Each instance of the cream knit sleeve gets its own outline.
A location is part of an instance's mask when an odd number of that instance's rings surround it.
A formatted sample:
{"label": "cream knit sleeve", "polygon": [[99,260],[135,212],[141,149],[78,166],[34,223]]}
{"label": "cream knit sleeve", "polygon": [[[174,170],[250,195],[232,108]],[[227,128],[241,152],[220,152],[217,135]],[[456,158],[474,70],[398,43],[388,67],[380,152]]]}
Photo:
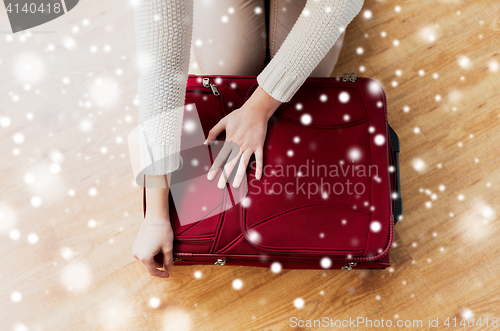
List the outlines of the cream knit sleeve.
{"label": "cream knit sleeve", "polygon": [[257,77],[257,82],[270,96],[282,102],[288,102],[335,43],[342,32],[360,11],[363,5],[364,0],[308,0],[301,14],[278,51],[273,58]]}
{"label": "cream knit sleeve", "polygon": [[[134,14],[138,59],[141,72],[138,85],[139,107],[139,142],[140,146],[141,174],[154,175],[163,175],[174,171],[181,167],[180,145],[185,97],[189,66],[193,21],[193,0],[136,0]],[[343,30],[361,10],[364,0],[308,0],[302,13],[275,56],[257,77],[257,82],[270,96],[287,103],[337,40]]]}
{"label": "cream knit sleeve", "polygon": [[181,167],[182,161],[180,154],[180,141],[189,65],[193,21],[193,0],[137,0],[134,9],[134,13],[137,53],[140,70],[140,75],[138,85],[139,109],[139,137],[141,174],[152,175],[163,175],[174,171]]}

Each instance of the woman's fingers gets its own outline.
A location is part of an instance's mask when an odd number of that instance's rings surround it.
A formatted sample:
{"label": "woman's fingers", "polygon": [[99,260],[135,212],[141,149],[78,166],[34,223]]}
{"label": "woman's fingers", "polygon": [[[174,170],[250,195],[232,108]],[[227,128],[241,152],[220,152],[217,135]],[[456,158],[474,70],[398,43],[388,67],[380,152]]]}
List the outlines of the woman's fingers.
{"label": "woman's fingers", "polygon": [[260,147],[255,151],[256,165],[256,177],[259,181],[262,177],[263,167],[263,151],[262,147]]}
{"label": "woman's fingers", "polygon": [[164,269],[168,272],[171,268],[173,264],[173,254],[171,250],[164,250],[163,253],[163,265]]}
{"label": "woman's fingers", "polygon": [[205,142],[204,141],[204,145],[210,145],[223,130],[224,132],[226,125],[226,117],[224,117],[210,130],[207,138]]}
{"label": "woman's fingers", "polygon": [[233,144],[227,141],[225,141],[223,146],[221,150],[215,160],[207,175],[208,180],[212,180],[216,175],[218,171],[225,161],[231,152],[232,150]]}
{"label": "woman's fingers", "polygon": [[156,269],[156,263],[154,259],[154,257],[151,257],[147,258],[141,259],[141,261],[146,269],[150,275],[155,276],[162,278],[168,278],[169,276],[168,272],[161,270]]}
{"label": "woman's fingers", "polygon": [[245,174],[248,163],[250,158],[253,153],[251,150],[247,150],[242,154],[241,159],[238,168],[237,172],[233,181],[233,187],[237,188],[238,187],[239,187]]}
{"label": "woman's fingers", "polygon": [[158,254],[154,256],[155,266],[155,268],[163,268],[163,254]]}
{"label": "woman's fingers", "polygon": [[218,186],[219,189],[224,189],[225,185],[233,170],[239,158],[242,153],[241,149],[239,147],[233,149],[229,157],[230,161],[226,163],[226,164],[219,179]]}

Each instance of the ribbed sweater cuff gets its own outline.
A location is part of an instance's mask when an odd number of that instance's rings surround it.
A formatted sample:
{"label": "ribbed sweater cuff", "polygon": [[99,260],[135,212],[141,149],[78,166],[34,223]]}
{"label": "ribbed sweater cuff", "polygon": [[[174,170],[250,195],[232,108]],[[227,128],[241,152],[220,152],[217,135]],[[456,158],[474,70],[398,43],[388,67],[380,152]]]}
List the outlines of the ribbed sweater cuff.
{"label": "ribbed sweater cuff", "polygon": [[179,170],[182,166],[183,162],[180,153],[180,136],[179,139],[168,145],[148,145],[144,139],[140,139],[141,143],[140,144],[141,152],[140,150],[141,160],[141,174],[156,176],[163,175]]}
{"label": "ribbed sweater cuff", "polygon": [[266,66],[257,77],[257,82],[265,92],[277,100],[284,103],[290,101],[293,96],[307,78],[296,77],[295,75],[290,74],[282,64],[277,61],[272,60]]}

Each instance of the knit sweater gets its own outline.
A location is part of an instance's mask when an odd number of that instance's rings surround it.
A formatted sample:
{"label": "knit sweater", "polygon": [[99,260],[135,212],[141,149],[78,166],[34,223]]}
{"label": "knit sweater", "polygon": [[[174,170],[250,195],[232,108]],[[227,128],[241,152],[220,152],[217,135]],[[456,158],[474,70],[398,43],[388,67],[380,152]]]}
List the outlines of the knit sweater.
{"label": "knit sweater", "polygon": [[[180,154],[180,141],[190,56],[193,20],[193,0],[140,0],[134,7],[135,30],[140,73],[138,86],[139,108],[140,156],[141,174],[152,175],[163,175],[179,169],[182,165]],[[345,28],[361,10],[364,0],[308,0],[301,14],[276,54],[256,78],[259,86],[272,97],[282,102],[288,102],[332,47]]]}

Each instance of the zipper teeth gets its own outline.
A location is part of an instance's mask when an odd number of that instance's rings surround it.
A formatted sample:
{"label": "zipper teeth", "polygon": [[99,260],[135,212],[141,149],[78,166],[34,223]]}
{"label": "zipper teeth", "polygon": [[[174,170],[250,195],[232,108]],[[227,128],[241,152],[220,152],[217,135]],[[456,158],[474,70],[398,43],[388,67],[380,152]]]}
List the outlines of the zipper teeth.
{"label": "zipper teeth", "polygon": [[175,241],[182,242],[209,242],[214,241],[214,238],[174,238]]}
{"label": "zipper teeth", "polygon": [[186,90],[192,89],[195,90],[201,89],[198,91],[212,93],[209,89],[211,89],[204,86],[196,85],[188,85],[186,88]]}
{"label": "zipper teeth", "polygon": [[[198,258],[201,261],[209,261],[219,259],[227,259],[245,261],[251,261],[251,259],[256,258],[262,259],[263,257],[267,257],[267,262],[277,261],[290,262],[300,261],[313,262],[317,262],[321,260],[324,256],[314,256],[309,258],[301,257],[297,258],[288,256],[257,255],[240,255],[222,254],[211,254],[208,256],[196,256],[199,255],[205,255],[207,254],[187,253],[176,253],[173,255],[187,261],[197,261]],[[344,264],[346,261],[342,259],[337,259],[330,257],[328,257],[332,259],[332,262],[340,263]]]}
{"label": "zipper teeth", "polygon": [[347,260],[351,261],[356,262],[361,262],[372,261],[380,258],[384,256],[388,253],[392,246],[393,240],[393,232],[394,222],[393,217],[391,217],[390,224],[390,235],[389,242],[384,251],[377,255],[370,257],[354,257],[350,259]]}
{"label": "zipper teeth", "polygon": [[181,244],[195,245],[204,244],[210,244],[214,241],[212,240],[206,240],[190,241],[178,240],[174,239],[174,243]]}
{"label": "zipper teeth", "polygon": [[186,91],[187,93],[194,94],[205,94],[212,95],[217,96],[215,95],[214,95],[212,91],[204,89],[203,90],[193,89],[189,89],[189,87]]}
{"label": "zipper teeth", "polygon": [[[224,262],[228,264],[242,262],[251,262],[254,260],[248,259],[254,256],[244,256],[247,258],[242,258],[234,257],[230,255],[224,256],[202,257],[202,258],[195,256],[184,256],[184,254],[190,254],[188,253],[175,253],[175,258],[180,259],[177,261],[194,262],[213,262],[219,260],[224,260]],[[268,256],[268,260],[259,262],[266,263],[278,262],[289,263],[300,262],[314,265],[315,264],[319,265],[321,260],[319,257],[313,259],[295,258],[291,258],[279,256]],[[341,267],[350,265],[355,266],[357,262],[353,263],[352,261],[338,260],[332,259],[332,265]],[[387,264],[387,262],[376,261],[373,263]],[[357,261],[360,262],[372,262],[370,261]],[[259,258],[263,258],[260,255]]]}
{"label": "zipper teeth", "polygon": [[[386,95],[384,90],[381,85],[380,88],[382,92],[383,96],[384,112],[384,116],[386,121],[388,120],[387,115],[387,100]],[[361,79],[367,81],[372,81],[376,82],[376,81],[370,78],[364,77],[358,77],[356,78]]]}
{"label": "zipper teeth", "polygon": [[[326,84],[356,84],[356,81],[342,81],[343,77],[340,77],[336,76],[334,77],[324,77],[325,79]],[[211,84],[211,80],[215,80],[213,79],[216,78],[226,79],[220,75],[205,75],[201,76],[191,75],[191,73],[189,78],[208,78],[209,80],[209,84]],[[239,77],[241,76],[236,76],[237,78],[242,79],[250,79],[255,78],[255,76],[251,76],[245,77],[247,76]],[[305,85],[314,84],[319,84],[322,82],[320,81],[318,82],[310,83],[306,82],[302,83]],[[356,79],[361,79],[370,80],[370,78],[362,77],[356,77]],[[202,86],[205,88],[209,88],[211,87]],[[310,77],[313,78],[321,78],[319,77]],[[216,85],[218,84],[212,83]],[[234,79],[233,77],[230,78]]]}
{"label": "zipper teeth", "polygon": [[[254,79],[258,76],[235,75],[209,75],[203,74],[199,75],[195,74],[189,74],[189,78],[210,78],[208,79],[220,78],[222,79],[230,77],[232,79]],[[343,76],[333,76],[331,77],[310,77],[313,78],[322,78],[326,79],[331,78],[335,78],[340,79],[340,82],[342,82]],[[366,77],[356,76],[356,79],[360,78],[364,78]],[[347,82],[352,82],[353,84],[352,80]]]}
{"label": "zipper teeth", "polygon": [[[353,258],[352,261],[355,262],[371,261],[380,258],[384,256],[389,252],[392,247],[394,232],[394,217],[391,211],[390,227],[390,231],[389,242],[387,246],[384,250],[384,251],[377,255],[370,257],[361,257]],[[381,86],[380,90],[381,89],[383,97],[384,113],[385,120],[387,121],[387,101],[385,92],[383,88]],[[373,79],[365,77],[357,77],[357,79],[361,79],[367,81],[373,81]],[[391,196],[391,201],[392,199],[392,192],[390,192]]]}
{"label": "zipper teeth", "polygon": [[233,88],[228,82],[224,81],[222,83],[226,84],[228,86],[232,89],[236,91],[236,93],[237,93],[242,97],[244,98],[245,97],[244,93],[240,90],[239,89],[237,86]]}
{"label": "zipper teeth", "polygon": [[207,241],[211,241],[215,240],[213,238],[211,239],[183,239],[185,238],[181,239],[177,239],[178,238],[174,239],[174,240],[182,242],[194,242]]}

